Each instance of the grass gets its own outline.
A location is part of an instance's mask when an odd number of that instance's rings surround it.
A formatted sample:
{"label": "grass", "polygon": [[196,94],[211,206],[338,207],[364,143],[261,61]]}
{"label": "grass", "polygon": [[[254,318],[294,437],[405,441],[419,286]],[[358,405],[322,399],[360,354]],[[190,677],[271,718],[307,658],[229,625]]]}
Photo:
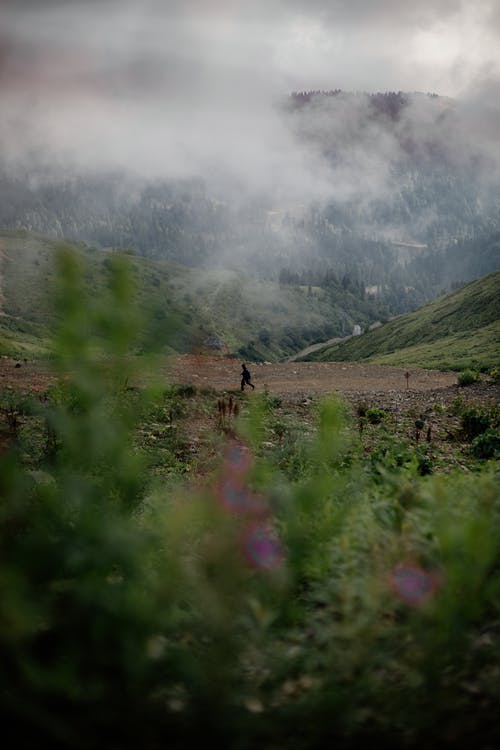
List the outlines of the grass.
{"label": "grass", "polygon": [[497,366],[500,359],[500,320],[477,330],[454,334],[443,338],[435,342],[419,344],[405,348],[391,354],[370,357],[369,361],[375,364],[384,364],[397,366],[420,367],[429,369],[452,370],[460,371],[466,369],[475,369],[488,370]]}
{"label": "grass", "polygon": [[459,370],[470,368],[488,369],[499,364],[500,325],[498,301],[500,290],[500,271],[468,284],[456,292],[440,298],[413,313],[401,316],[370,332],[310,355],[308,359],[326,361],[364,361],[403,366],[416,366],[433,369],[450,369]]}
{"label": "grass", "polygon": [[[139,346],[146,349],[152,345],[179,352],[203,349],[208,338],[218,338],[223,344],[224,350],[255,361],[283,359],[312,343],[340,333],[343,303],[356,306],[354,300],[335,300],[318,288],[283,286],[246,277],[232,271],[191,269],[172,263],[129,257],[137,285],[137,300],[143,315],[143,337]],[[366,360],[382,364],[443,369],[491,369],[499,364],[500,325],[497,301],[500,288],[499,272],[485,277],[410,314],[399,317],[366,334],[309,355],[310,360]],[[58,243],[40,235],[2,230],[0,234],[2,314],[0,318],[0,353],[21,357],[36,357],[49,354],[48,340],[53,322],[55,283],[54,258]],[[110,254],[81,245],[76,247],[86,264],[86,282],[95,296],[103,289],[111,260]]]}
{"label": "grass", "polygon": [[[1,392],[6,416],[0,453],[1,543],[0,651],[7,679],[0,695],[3,734],[21,746],[117,748],[199,747],[202,743],[224,747],[305,750],[333,746],[346,750],[371,744],[384,747],[498,746],[500,554],[498,477],[492,460],[474,456],[461,432],[467,425],[469,438],[486,428],[482,455],[496,451],[497,439],[486,430],[499,419],[497,406],[475,406],[470,397],[488,399],[498,386],[479,382],[468,389],[452,389],[398,411],[377,400],[364,404],[278,398],[269,394],[221,393],[184,386],[129,387],[126,375],[142,376],[128,356],[137,327],[125,269],[117,263],[102,294],[85,293],[74,257],[64,258],[59,324],[54,343],[54,362],[60,377],[45,393]],[[240,408],[221,416],[221,396]],[[234,439],[243,445],[236,455],[227,449]],[[424,441],[425,425],[432,422],[432,435]]]}
{"label": "grass", "polygon": [[[120,747],[135,746],[145,710],[153,713],[144,747],[153,748],[172,731],[180,734],[177,746],[190,746],[191,734],[211,709],[218,715],[203,731],[216,738],[222,725],[232,748],[244,732],[253,742],[264,736],[266,747],[287,746],[297,750],[321,747],[334,732],[337,747],[351,748],[370,737],[418,748],[437,731],[445,738],[454,726],[469,737],[491,730],[498,674],[494,670],[498,621],[498,497],[490,462],[472,455],[470,441],[458,437],[462,417],[474,403],[464,398],[436,404],[426,418],[434,424],[433,442],[415,438],[416,412],[395,413],[372,404],[382,418],[358,431],[357,410],[313,402],[307,405],[263,394],[260,401],[233,393],[241,408],[239,420],[218,422],[217,401],[225,394],[170,385],[139,409],[130,455],[142,458],[123,489],[123,466],[100,468],[98,451],[90,464],[76,456],[50,457],[44,412],[55,398],[68,419],[62,429],[86,425],[77,403],[52,389],[47,406],[28,394],[18,394],[17,471],[24,470],[30,493],[20,505],[15,482],[6,483],[7,499],[0,525],[8,533],[6,591],[3,605],[12,624],[0,634],[8,647],[17,700],[24,696],[27,714],[21,733],[49,739],[57,723],[37,726],[35,707],[59,713],[69,691],[72,695],[71,740],[75,722],[88,743],[101,748],[101,735],[126,725],[134,740],[120,735]],[[237,430],[254,454],[245,481],[253,497],[265,498],[280,534],[276,568],[250,567],[240,559],[236,544],[246,543],[245,521],[223,511],[217,492],[224,474],[221,459],[226,441]],[[415,572],[432,582],[428,602],[415,607],[411,597],[395,594],[395,574]],[[116,502],[132,481],[139,508],[135,513],[115,515]],[[51,652],[66,665],[54,683],[52,663],[45,665],[43,648],[47,634],[55,636]],[[122,392],[125,410],[142,395]],[[6,703],[7,728],[19,716]],[[122,434],[121,408],[111,410]],[[86,429],[66,434],[88,441]],[[89,701],[98,723],[87,721]],[[144,689],[133,691],[136,679],[146,680]],[[131,706],[141,703],[137,721]],[[167,711],[167,727],[161,722],[161,711]],[[11,536],[18,523],[24,532]],[[483,696],[478,715],[476,695]]]}
{"label": "grass", "polygon": [[[461,419],[470,412],[493,413],[490,396],[483,405],[475,392],[463,391],[458,399],[451,388],[439,400],[434,396],[427,402],[425,394],[421,394],[421,407],[390,404],[390,396],[373,398],[362,404],[352,399],[346,404],[352,433],[356,436],[351,457],[367,461],[367,466],[373,466],[373,461],[387,466],[418,465],[418,461],[428,461],[433,471],[446,473],[455,468],[472,471],[480,470],[484,463],[471,453],[471,441],[475,434],[468,437],[463,431]],[[228,415],[221,419],[218,402],[231,396],[241,415],[248,412],[249,402],[246,395],[236,391],[231,394],[192,386],[170,386],[163,389],[142,415],[135,433],[134,442],[136,449],[143,453],[151,476],[166,481],[186,476],[199,477],[216,470],[220,456],[221,444],[236,429],[237,419]],[[317,397],[298,402],[294,396],[271,397],[264,392],[263,428],[260,435],[259,454],[292,481],[302,478],[311,467],[305,447],[316,429],[319,401]],[[19,393],[10,389],[0,391],[0,407],[5,409],[12,404],[19,416],[19,448],[27,463],[33,469],[40,468],[37,463],[42,460],[42,446],[46,440],[46,428],[39,402],[44,395],[36,384],[34,389]],[[487,394],[489,386],[484,384],[478,388],[481,394]],[[128,398],[133,400],[137,389],[133,387]],[[140,359],[134,362],[134,369],[140,368]]]}
{"label": "grass", "polygon": [[[137,299],[144,318],[143,349],[155,344],[179,352],[187,352],[204,347],[204,343],[209,337],[221,339],[226,350],[254,360],[278,360],[298,351],[314,341],[333,337],[345,316],[326,294],[320,294],[317,289],[309,296],[307,287],[280,286],[276,283],[256,280],[231,271],[191,269],[178,264],[129,256],[137,287]],[[0,230],[1,305],[4,315],[0,316],[0,353],[18,356],[36,356],[48,352],[48,336],[54,321],[55,266],[54,259],[59,243],[40,235]],[[111,258],[110,254],[83,245],[73,246],[84,260],[86,268],[86,282],[95,297],[104,288]],[[350,299],[349,304],[356,305],[355,299]]]}

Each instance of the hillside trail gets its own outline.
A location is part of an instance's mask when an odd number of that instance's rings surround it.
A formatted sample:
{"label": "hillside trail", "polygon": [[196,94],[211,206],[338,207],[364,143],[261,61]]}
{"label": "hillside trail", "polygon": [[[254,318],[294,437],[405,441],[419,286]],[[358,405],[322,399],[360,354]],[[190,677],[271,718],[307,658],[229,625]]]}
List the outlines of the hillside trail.
{"label": "hillside trail", "polygon": [[293,362],[299,359],[323,348],[345,341],[352,336],[347,336],[345,337],[340,337],[332,338],[328,340],[314,344],[309,346],[289,357],[284,362]]}

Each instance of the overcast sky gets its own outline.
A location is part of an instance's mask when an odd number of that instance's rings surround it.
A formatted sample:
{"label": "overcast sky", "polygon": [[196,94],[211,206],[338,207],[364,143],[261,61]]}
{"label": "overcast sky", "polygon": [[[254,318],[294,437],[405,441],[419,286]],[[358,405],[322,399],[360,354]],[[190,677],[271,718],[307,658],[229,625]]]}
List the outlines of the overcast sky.
{"label": "overcast sky", "polygon": [[[274,104],[292,90],[335,89],[373,91],[421,91],[468,99],[486,91],[486,100],[499,100],[500,60],[500,0],[84,0],[0,0],[0,148],[13,158],[42,150],[48,159],[130,167],[153,173],[179,175],[241,166],[240,178],[257,187],[263,172],[280,172],[282,181],[294,180],[305,156],[294,148],[293,135],[284,129]],[[310,181],[322,182],[318,171]],[[303,170],[300,178],[306,183],[309,178]]]}

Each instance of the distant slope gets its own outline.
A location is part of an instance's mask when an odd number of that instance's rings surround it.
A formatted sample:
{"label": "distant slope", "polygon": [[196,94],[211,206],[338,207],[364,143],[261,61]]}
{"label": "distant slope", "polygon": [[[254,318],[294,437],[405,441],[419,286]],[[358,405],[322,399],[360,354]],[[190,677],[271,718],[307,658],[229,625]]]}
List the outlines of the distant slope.
{"label": "distant slope", "polygon": [[48,258],[53,242],[21,232],[0,232],[0,354],[15,354],[19,356],[34,356],[47,353],[48,344],[48,328],[51,319],[47,289],[48,273]]}
{"label": "distant slope", "polygon": [[48,165],[44,154],[40,162],[33,153],[25,170],[0,157],[0,226],[35,231],[104,248],[133,248],[138,255],[182,263],[194,268],[222,268],[274,280],[299,276],[301,284],[327,286],[326,277],[333,275],[364,288],[378,287],[377,300],[385,308],[378,317],[386,318],[416,308],[452,287],[498,269],[500,254],[500,191],[494,138],[475,138],[465,102],[429,94],[396,92],[372,93],[336,91],[304,91],[282,99],[279,109],[280,122],[292,134],[292,140],[319,179],[317,188],[300,179],[275,191],[265,177],[261,196],[257,185],[249,192],[236,188],[231,175],[224,179],[224,167],[214,182],[208,174],[190,178],[147,179],[119,170],[79,170],[63,163]]}
{"label": "distant slope", "polygon": [[[346,291],[342,297],[334,301],[324,290],[260,281],[232,271],[205,271],[189,268],[172,262],[146,259],[128,255],[137,283],[137,300],[147,322],[142,335],[142,345],[146,346],[149,341],[164,342],[166,349],[182,352],[204,349],[208,343],[220,342],[220,351],[253,360],[278,360],[293,354],[315,341],[339,335],[344,325],[350,327],[354,322],[370,320],[368,313],[359,307],[364,304]],[[53,293],[55,282],[55,255],[59,242],[44,236],[22,231],[0,230],[0,354],[13,354],[17,356],[37,356],[48,352],[50,330],[54,320]],[[83,245],[71,244],[85,259],[87,285],[96,293],[104,287],[111,254]]]}
{"label": "distant slope", "polygon": [[500,364],[500,270],[471,283],[456,291],[440,298],[414,312],[396,318],[379,328],[334,346],[329,346],[309,356],[308,360],[331,361],[347,361],[368,360],[375,363],[444,369],[487,368]]}

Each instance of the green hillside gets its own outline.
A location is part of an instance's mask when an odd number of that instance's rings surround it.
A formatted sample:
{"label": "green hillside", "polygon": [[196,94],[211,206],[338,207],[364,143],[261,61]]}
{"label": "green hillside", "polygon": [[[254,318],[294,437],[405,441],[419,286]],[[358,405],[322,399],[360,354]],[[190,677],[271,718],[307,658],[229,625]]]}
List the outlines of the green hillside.
{"label": "green hillside", "polygon": [[500,270],[471,283],[452,293],[444,296],[414,312],[396,318],[379,328],[339,344],[320,350],[309,356],[309,360],[332,361],[345,361],[367,360],[374,363],[442,369],[488,368],[498,366],[500,359]]}
{"label": "green hillside", "polygon": [[[37,356],[48,354],[51,330],[55,321],[54,304],[54,295],[56,287],[56,250],[61,247],[72,248],[82,259],[82,272],[87,287],[91,294],[100,291],[104,287],[111,262],[110,255],[81,245],[58,242],[43,236],[22,232],[1,231],[0,236],[0,354],[9,354],[17,356]],[[154,336],[161,336],[162,328],[167,329],[165,322],[168,318],[168,333],[175,346],[187,346],[194,328],[183,317],[184,313],[173,301],[168,292],[169,276],[166,272],[160,273],[144,264],[131,261],[137,283],[138,306],[148,323],[144,327],[141,338],[143,344]]]}
{"label": "green hillside", "polygon": [[[205,346],[207,341],[220,342],[223,351],[253,360],[277,360],[299,351],[312,342],[339,335],[343,325],[370,318],[358,306],[362,304],[346,291],[341,306],[321,289],[296,286],[284,286],[271,282],[263,282],[233,271],[191,269],[172,262],[145,259],[130,255],[129,260],[135,276],[139,308],[144,313],[143,344],[153,341],[168,350],[187,352]],[[41,235],[3,230],[0,235],[0,353],[18,356],[38,356],[48,353],[48,341],[53,318],[53,297],[56,279],[55,266],[56,249],[61,243]],[[103,288],[113,254],[85,246],[65,243],[82,256],[86,283],[91,291]]]}

